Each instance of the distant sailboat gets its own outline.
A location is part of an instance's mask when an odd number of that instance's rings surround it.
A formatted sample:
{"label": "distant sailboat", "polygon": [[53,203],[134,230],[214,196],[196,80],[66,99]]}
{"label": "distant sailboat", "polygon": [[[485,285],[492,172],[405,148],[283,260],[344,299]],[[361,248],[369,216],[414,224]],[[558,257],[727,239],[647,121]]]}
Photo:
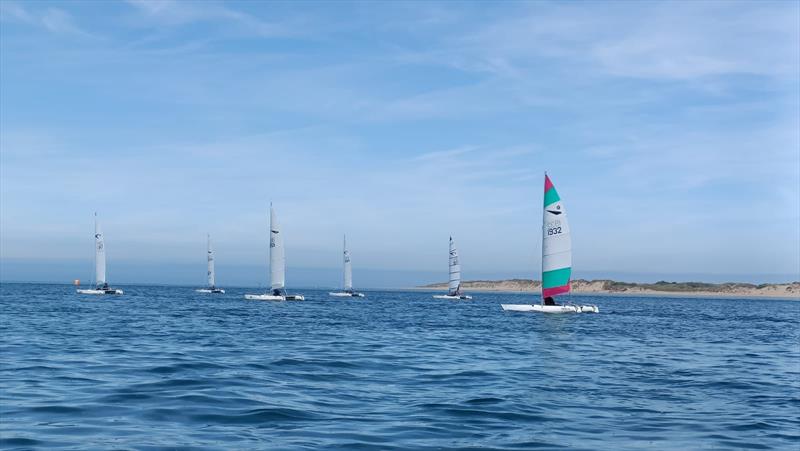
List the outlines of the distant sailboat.
{"label": "distant sailboat", "polygon": [[356,292],[353,290],[352,275],[352,265],[349,251],[347,247],[346,236],[344,237],[343,252],[343,292],[330,292],[328,295],[338,297],[365,297],[363,293]]}
{"label": "distant sailboat", "polygon": [[287,295],[285,289],[285,260],[283,240],[275,212],[270,203],[270,251],[269,255],[270,263],[270,271],[271,293],[259,294],[245,294],[245,299],[256,300],[282,301],[285,300],[304,300],[304,296],[300,295]]}
{"label": "distant sailboat", "polygon": [[450,237],[449,244],[449,259],[448,263],[449,269],[449,273],[448,294],[444,295],[434,295],[433,297],[437,299],[466,300],[472,299],[472,297],[464,294],[461,291],[461,269],[457,250],[452,237]]}
{"label": "distant sailboat", "polygon": [[94,233],[95,243],[95,289],[77,289],[77,293],[82,294],[106,294],[119,295],[123,294],[123,290],[110,288],[106,279],[106,258],[104,242],[104,238],[99,224],[97,219],[97,215],[95,212],[95,229]]}
{"label": "distant sailboat", "polygon": [[556,190],[549,177],[545,173],[542,251],[542,303],[533,305],[501,304],[502,310],[550,313],[579,313],[584,312],[599,313],[599,308],[594,305],[558,305],[555,301],[555,297],[570,293],[571,268],[572,264],[570,231],[565,208]]}
{"label": "distant sailboat", "polygon": [[215,285],[215,267],[214,256],[210,237],[210,233],[207,237],[207,266],[207,287],[205,288],[195,290],[196,292],[203,293],[219,293],[223,294],[225,293],[224,289],[218,288]]}

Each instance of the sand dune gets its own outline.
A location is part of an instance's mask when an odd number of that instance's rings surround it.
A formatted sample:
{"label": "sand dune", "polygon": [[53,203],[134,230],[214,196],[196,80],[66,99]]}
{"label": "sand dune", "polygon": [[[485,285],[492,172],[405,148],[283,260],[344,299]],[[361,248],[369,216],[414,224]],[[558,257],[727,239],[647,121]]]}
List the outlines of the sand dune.
{"label": "sand dune", "polygon": [[[680,282],[634,283],[618,282],[610,280],[584,280],[580,279],[572,281],[572,292],[577,293],[652,295],[664,294],[684,296],[788,297],[800,299],[800,282],[773,284],[726,283],[716,284],[697,282]],[[541,292],[541,282],[527,279],[492,280],[464,281],[461,288],[466,291],[536,292]],[[442,290],[448,289],[446,282],[417,287],[421,289]]]}

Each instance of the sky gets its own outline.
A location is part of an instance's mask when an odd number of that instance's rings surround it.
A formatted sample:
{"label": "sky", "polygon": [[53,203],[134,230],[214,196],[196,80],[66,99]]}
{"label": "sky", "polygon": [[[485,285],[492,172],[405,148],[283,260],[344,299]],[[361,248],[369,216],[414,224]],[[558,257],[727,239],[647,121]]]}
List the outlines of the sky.
{"label": "sky", "polygon": [[637,280],[800,280],[800,2],[219,2],[207,1],[32,2],[0,1],[0,280],[65,281],[91,278],[93,212],[97,211],[105,234],[110,282],[203,283],[207,232],[215,242],[219,284],[267,284],[268,202],[274,203],[285,233],[288,286],[334,286],[340,278],[342,234],[347,234],[357,287],[404,286],[446,280],[448,236],[457,240],[464,278],[539,277],[543,172],[549,173],[569,212],[575,276]]}

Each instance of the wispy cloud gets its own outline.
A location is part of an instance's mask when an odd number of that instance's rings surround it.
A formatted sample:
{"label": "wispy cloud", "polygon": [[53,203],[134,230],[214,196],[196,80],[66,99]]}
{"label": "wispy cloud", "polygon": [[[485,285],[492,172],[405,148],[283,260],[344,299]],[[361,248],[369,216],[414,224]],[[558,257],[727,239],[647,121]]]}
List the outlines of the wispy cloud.
{"label": "wispy cloud", "polygon": [[470,152],[473,152],[479,149],[477,146],[465,146],[454,149],[430,152],[412,157],[412,161],[429,161],[433,160],[437,162],[444,160],[450,160],[456,157],[463,155]]}
{"label": "wispy cloud", "polygon": [[298,25],[285,22],[271,22],[215,1],[143,0],[124,0],[130,5],[138,10],[155,24],[162,26],[182,26],[200,22],[215,23],[232,26],[247,34],[263,37],[286,36],[294,36],[305,34]]}
{"label": "wispy cloud", "polygon": [[752,74],[770,76],[792,76],[796,73],[799,59],[794,45],[800,38],[797,23],[800,19],[800,9],[796,2],[740,2],[735,9],[717,2],[669,2],[638,4],[623,2],[605,2],[602,15],[593,8],[575,4],[515,4],[510,15],[497,20],[475,22],[437,38],[433,47],[417,52],[409,51],[402,56],[407,61],[446,64],[459,69],[514,77],[534,75],[555,58],[578,69],[601,71],[610,75],[642,78],[688,80],[701,77],[731,74]]}
{"label": "wispy cloud", "polygon": [[63,34],[87,37],[93,36],[92,34],[79,27],[74,17],[63,9],[52,7],[42,8],[44,9],[26,7],[16,2],[10,1],[4,1],[0,3],[0,17],[4,21],[15,22],[37,27],[56,34]]}

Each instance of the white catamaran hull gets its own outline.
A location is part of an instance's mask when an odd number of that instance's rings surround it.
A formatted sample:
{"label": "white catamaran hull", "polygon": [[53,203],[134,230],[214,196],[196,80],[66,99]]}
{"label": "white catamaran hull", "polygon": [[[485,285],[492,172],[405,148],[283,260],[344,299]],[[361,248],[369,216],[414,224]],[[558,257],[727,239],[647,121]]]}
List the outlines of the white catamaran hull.
{"label": "white catamaran hull", "polygon": [[460,300],[471,300],[472,298],[471,296],[467,295],[433,295],[433,298],[438,299]]}
{"label": "white catamaran hull", "polygon": [[245,299],[251,300],[274,301],[278,301],[295,300],[299,301],[304,300],[304,296],[300,295],[284,295],[258,294],[245,294]]}
{"label": "white catamaran hull", "polygon": [[502,309],[506,311],[531,312],[548,313],[599,313],[598,307],[594,305],[585,305],[581,306],[575,305],[560,305],[520,304],[501,304]]}
{"label": "white catamaran hull", "polygon": [[286,297],[280,295],[258,294],[245,294],[244,297],[249,300],[275,301],[284,301]]}
{"label": "white catamaran hull", "polygon": [[364,297],[366,296],[362,293],[354,292],[329,292],[329,295],[335,297]]}
{"label": "white catamaran hull", "polygon": [[77,293],[80,294],[103,295],[122,295],[124,290],[118,289],[110,289],[106,290],[98,289],[77,289]]}
{"label": "white catamaran hull", "polygon": [[200,293],[219,293],[224,294],[226,290],[217,288],[213,289],[203,288],[205,289],[199,289],[195,290],[195,292]]}

